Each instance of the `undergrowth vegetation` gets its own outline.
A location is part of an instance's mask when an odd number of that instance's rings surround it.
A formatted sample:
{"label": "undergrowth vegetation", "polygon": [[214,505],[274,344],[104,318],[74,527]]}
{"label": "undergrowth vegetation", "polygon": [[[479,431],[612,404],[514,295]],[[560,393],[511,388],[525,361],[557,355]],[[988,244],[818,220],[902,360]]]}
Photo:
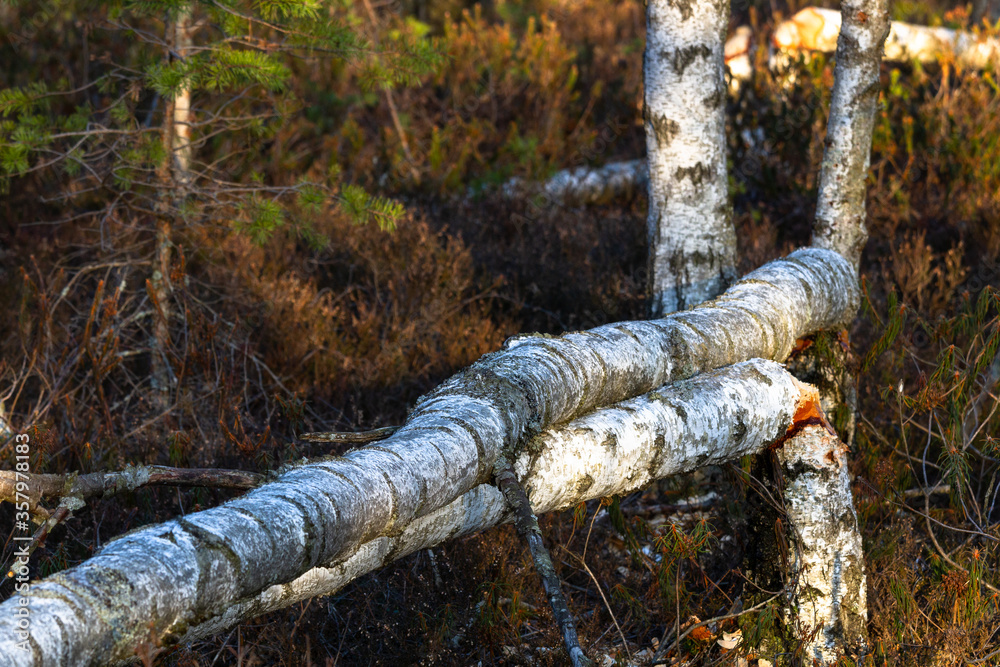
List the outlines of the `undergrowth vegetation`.
{"label": "undergrowth vegetation", "polygon": [[[0,228],[0,277],[0,460],[11,465],[10,428],[31,433],[33,472],[112,471],[134,462],[265,471],[297,458],[337,452],[298,437],[308,431],[365,429],[401,423],[417,396],[521,331],[559,332],[645,316],[645,199],[579,210],[508,199],[496,187],[512,176],[540,180],[560,168],[642,157],[642,60],[645,12],[639,0],[499,0],[479,6],[458,1],[375,3],[338,0],[329,11],[368,45],[382,45],[382,60],[290,54],[280,88],[256,91],[229,112],[270,113],[283,95],[279,120],[201,138],[196,159],[225,172],[228,192],[256,188],[258,213],[266,215],[270,196],[321,181],[333,196],[283,204],[290,222],[309,207],[308,225],[271,225],[263,236],[247,232],[245,206],[182,202],[171,240],[168,303],[151,284],[158,256],[149,199],[108,206],[123,186],[100,171],[91,179],[44,164],[55,130],[38,129],[29,155],[3,153],[9,189]],[[997,384],[1000,379],[1000,71],[966,71],[944,61],[936,66],[885,63],[868,191],[869,242],[862,263],[865,309],[850,333],[860,406],[852,449],[855,498],[865,542],[873,665],[994,665],[1000,658],[1000,453]],[[775,595],[749,589],[747,558],[758,550],[749,516],[769,494],[752,461],[656,484],[639,495],[590,503],[540,520],[587,649],[623,663],[684,658],[691,664],[733,664],[737,654],[758,658],[757,647],[786,634]],[[561,664],[560,641],[527,551],[508,526],[411,556],[328,597],[264,617],[226,635],[162,653],[161,664]],[[729,101],[730,173],[741,268],[746,271],[809,241],[833,60],[817,54],[780,73],[767,70],[767,32],[801,5],[755,3],[735,10],[733,24],[750,22],[758,36],[755,79]],[[91,3],[0,5],[7,40],[0,48],[0,88],[26,90],[39,81],[70,91],[127,66],[129,40]],[[71,566],[124,530],[223,502],[231,491],[154,489],[91,503],[54,531],[32,560],[38,577]],[[98,113],[119,93],[132,115],[115,120],[131,131],[163,114],[148,86],[133,82],[131,88],[58,98],[59,114]],[[897,18],[966,25],[968,12],[899,3]],[[5,149],[24,143],[25,104],[0,106]],[[395,49],[422,58],[407,76],[389,76]],[[391,206],[395,230],[357,211]],[[149,386],[157,367],[170,368],[166,398]],[[730,653],[716,641],[739,630],[744,642]],[[781,540],[781,507],[775,507],[770,534]],[[163,17],[146,12],[144,27],[163,30]],[[4,532],[3,563],[13,549]]]}

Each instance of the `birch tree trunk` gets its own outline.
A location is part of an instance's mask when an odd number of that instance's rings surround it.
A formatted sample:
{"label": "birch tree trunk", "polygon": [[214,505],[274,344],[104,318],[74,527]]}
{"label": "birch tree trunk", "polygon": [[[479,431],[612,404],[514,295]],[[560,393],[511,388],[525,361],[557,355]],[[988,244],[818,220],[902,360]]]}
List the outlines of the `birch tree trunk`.
{"label": "birch tree trunk", "polygon": [[[754,271],[715,301],[658,321],[625,322],[560,337],[524,336],[509,340],[500,352],[488,355],[420,400],[406,424],[389,439],[339,457],[290,469],[274,481],[222,506],[135,532],[113,542],[88,562],[32,585],[30,632],[34,647],[26,657],[15,651],[16,621],[12,614],[16,599],[0,606],[0,655],[12,655],[11,664],[97,664],[128,657],[137,644],[152,637],[175,637],[275,585],[291,582],[318,565],[342,562],[367,543],[400,535],[413,521],[430,515],[490,479],[493,464],[501,450],[514,452],[517,443],[547,427],[680,379],[754,357],[784,359],[801,336],[842,324],[856,311],[860,295],[852,266],[834,252],[806,248]],[[535,503],[574,502],[580,495],[544,500],[542,487],[532,486],[530,466],[546,475],[577,475],[576,492],[603,495],[621,488],[621,480],[641,486],[666,464],[662,459],[642,459],[639,448],[626,470],[579,465],[579,455],[549,460],[530,447],[524,451],[536,456],[521,471]],[[605,451],[631,452],[632,433],[597,441]],[[714,439],[706,435],[694,451],[697,465],[710,463]],[[755,437],[745,419],[741,437]],[[726,418],[722,424],[738,427],[740,419]],[[557,446],[555,442],[544,444],[541,453]]]}
{"label": "birch tree trunk", "polygon": [[843,255],[857,267],[868,235],[865,224],[867,175],[869,168],[876,108],[879,90],[879,74],[884,42],[889,31],[889,0],[845,0],[842,4],[842,27],[839,33],[830,112],[827,128],[812,242],[814,246],[831,249]]}
{"label": "birch tree trunk", "polygon": [[[166,105],[162,138],[165,157],[160,169],[161,192],[157,210],[154,269],[148,285],[151,298],[155,301],[156,311],[152,344],[151,382],[161,410],[166,407],[170,388],[174,381],[167,354],[170,343],[171,296],[172,290],[170,279],[173,245],[173,220],[182,203],[190,183],[191,139],[191,89],[185,86]],[[176,56],[183,59],[189,55],[192,45],[192,16],[190,7],[182,7],[168,28],[168,60]]]}
{"label": "birch tree trunk", "polygon": [[806,425],[777,450],[777,456],[786,476],[785,494],[789,541],[789,560],[792,578],[797,578],[797,586],[790,600],[799,626],[799,636],[810,637],[804,648],[807,663],[834,664],[841,653],[857,657],[867,649],[867,595],[862,544],[853,503],[847,462],[848,448],[836,437],[819,425]]}
{"label": "birch tree trunk", "polygon": [[[819,426],[808,426],[785,442],[776,455],[783,469],[783,494],[789,527],[791,575],[799,581],[790,601],[800,637],[806,638],[806,659],[821,664],[834,664],[842,653],[859,659],[867,650],[867,609],[863,551],[852,500],[847,467],[847,447]],[[858,269],[867,234],[865,225],[867,181],[883,51],[890,24],[888,0],[844,0],[837,46],[833,88],[813,231],[813,245],[835,250]],[[812,344],[798,360],[799,367],[827,379],[821,399],[829,405],[838,403],[849,416],[846,425],[852,431],[856,397],[853,377],[843,362],[847,356],[829,335],[824,345]]]}
{"label": "birch tree trunk", "polygon": [[654,317],[689,307],[720,294],[735,277],[735,236],[728,197],[725,132],[724,44],[729,12],[729,4],[720,0],[649,0],[647,7],[647,32],[644,66],[645,105],[644,114],[649,172],[649,203],[647,227],[649,246],[649,283],[651,310]]}

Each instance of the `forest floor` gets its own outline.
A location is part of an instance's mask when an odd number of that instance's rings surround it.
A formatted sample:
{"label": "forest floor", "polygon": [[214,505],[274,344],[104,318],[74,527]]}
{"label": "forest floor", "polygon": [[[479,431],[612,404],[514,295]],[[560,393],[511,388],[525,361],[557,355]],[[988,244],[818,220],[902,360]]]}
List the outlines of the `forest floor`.
{"label": "forest floor", "polygon": [[[417,397],[519,331],[557,333],[646,316],[645,196],[583,208],[502,196],[497,186],[512,176],[538,181],[560,168],[642,157],[641,75],[644,11],[640,0],[498,2],[464,14],[461,2],[425,3],[423,20],[450,56],[439,73],[396,91],[409,142],[404,147],[380,96],[356,96],[357,73],[335,68],[296,72],[305,110],[265,145],[258,169],[275,183],[334,161],[352,182],[403,202],[407,213],[392,232],[331,215],[320,229],[331,241],[318,250],[291,232],[275,234],[263,247],[225,225],[176,229],[171,360],[186,372],[165,403],[147,387],[149,339],[140,317],[152,248],[148,229],[127,216],[60,225],[20,224],[60,217],[59,203],[37,203],[53,182],[39,175],[23,179],[3,202],[0,303],[11,316],[0,325],[4,419],[15,425],[32,416],[35,472],[116,470],[131,462],[265,471],[290,460],[339,452],[297,437],[306,431],[361,430],[401,423]],[[1000,72],[885,64],[869,183],[869,241],[862,263],[864,309],[849,333],[859,402],[850,469],[866,554],[872,665],[995,665],[1000,642],[1000,514],[995,509],[1000,456],[996,391],[1000,266]],[[509,525],[411,555],[330,595],[265,616],[218,637],[164,651],[157,665],[562,665],[561,642],[526,548]],[[769,482],[758,478],[759,463],[747,460],[659,483],[628,497],[594,501],[540,520],[587,652],[611,664],[650,664],[656,648],[692,623],[739,611],[754,594],[746,569],[763,550],[747,521]],[[728,109],[731,183],[741,274],[808,242],[833,68],[820,54],[780,75],[766,70],[766,36],[778,16],[756,5],[736,13],[733,24],[752,22],[759,41],[756,79],[730,98]],[[224,501],[232,492],[152,489],[91,503],[53,531],[32,561],[39,577],[73,565],[125,530]],[[759,641],[784,632],[774,605],[694,631],[663,664],[736,664],[737,656],[774,659],[753,651]],[[897,3],[897,18],[961,23],[967,16],[925,4]],[[739,630],[749,651],[727,652],[717,641]],[[24,64],[9,69],[7,86],[31,74]],[[3,506],[0,525],[12,524],[11,508]],[[113,339],[116,354],[100,356]]]}

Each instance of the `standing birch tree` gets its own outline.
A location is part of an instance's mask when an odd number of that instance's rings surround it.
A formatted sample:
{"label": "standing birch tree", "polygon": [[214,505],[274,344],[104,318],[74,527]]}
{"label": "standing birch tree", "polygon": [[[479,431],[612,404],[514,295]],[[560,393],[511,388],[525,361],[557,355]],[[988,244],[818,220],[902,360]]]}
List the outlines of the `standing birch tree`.
{"label": "standing birch tree", "polygon": [[647,234],[649,246],[648,279],[651,314],[655,317],[685,309],[720,294],[735,277],[736,241],[728,195],[725,132],[724,44],[729,14],[728,3],[717,0],[651,0],[647,5],[647,38],[644,56],[644,117],[649,170]]}
{"label": "standing birch tree", "polygon": [[[867,588],[864,570],[864,556],[851,494],[847,447],[833,430],[829,434],[812,425],[787,442],[777,455],[784,477],[784,496],[791,535],[788,558],[792,575],[800,580],[790,603],[798,612],[799,636],[808,637],[804,646],[807,656],[821,664],[834,664],[842,654],[864,655],[867,650]],[[812,238],[813,246],[832,249],[852,264],[857,273],[867,236],[866,221],[867,186],[883,49],[890,27],[889,0],[844,0],[841,7],[842,27],[838,38],[832,95]],[[832,345],[825,355],[814,344],[797,359],[793,368],[820,387],[820,405],[827,414],[839,413],[844,439],[852,442],[857,401],[855,383],[844,346]]]}

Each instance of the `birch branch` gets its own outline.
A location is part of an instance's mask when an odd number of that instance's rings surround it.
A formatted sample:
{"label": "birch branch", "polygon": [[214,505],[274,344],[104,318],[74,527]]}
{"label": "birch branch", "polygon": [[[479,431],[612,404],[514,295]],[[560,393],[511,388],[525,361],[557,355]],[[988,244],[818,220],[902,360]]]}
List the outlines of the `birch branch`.
{"label": "birch branch", "polygon": [[[419,402],[403,427],[388,439],[338,457],[290,469],[275,480],[223,505],[132,533],[110,543],[89,561],[33,585],[30,632],[36,648],[24,655],[15,648],[14,601],[0,604],[0,656],[12,655],[7,664],[99,664],[128,658],[136,645],[153,637],[172,638],[271,587],[291,582],[318,565],[343,561],[365,544],[396,539],[413,521],[426,517],[489,480],[498,453],[552,425],[699,373],[751,358],[785,359],[799,337],[849,321],[858,307],[859,291],[853,267],[835,252],[805,248],[754,271],[713,302],[657,321],[624,322],[559,337],[520,336],[450,379]],[[592,495],[605,495],[621,487],[591,463],[585,471],[574,460],[569,467]],[[646,466],[618,471],[613,478],[641,485],[669,461],[655,459]],[[556,471],[558,464],[539,454],[530,465]],[[532,501],[545,505],[544,491],[528,482]],[[711,462],[706,452],[697,465]]]}
{"label": "birch branch", "polygon": [[563,642],[573,667],[593,667],[594,663],[587,656],[580,646],[574,618],[571,613],[548,550],[545,546],[536,514],[532,511],[529,499],[521,483],[515,476],[506,457],[501,456],[496,465],[496,482],[512,512],[515,525],[519,534],[527,544],[557,625],[563,638]]}
{"label": "birch branch", "polygon": [[880,64],[884,42],[889,30],[888,0],[845,0],[842,5],[843,27],[839,34],[832,96],[820,176],[817,209],[813,227],[812,245],[833,250],[848,258],[857,268],[867,236],[865,199],[879,84]]}
{"label": "birch branch", "polygon": [[246,471],[221,469],[186,469],[152,465],[128,465],[123,471],[82,474],[34,474],[0,471],[0,502],[15,503],[19,482],[27,484],[28,507],[26,511],[34,512],[41,499],[54,499],[71,497],[84,500],[121,494],[149,486],[205,487],[215,488],[248,489],[258,486],[264,482],[266,476]]}

